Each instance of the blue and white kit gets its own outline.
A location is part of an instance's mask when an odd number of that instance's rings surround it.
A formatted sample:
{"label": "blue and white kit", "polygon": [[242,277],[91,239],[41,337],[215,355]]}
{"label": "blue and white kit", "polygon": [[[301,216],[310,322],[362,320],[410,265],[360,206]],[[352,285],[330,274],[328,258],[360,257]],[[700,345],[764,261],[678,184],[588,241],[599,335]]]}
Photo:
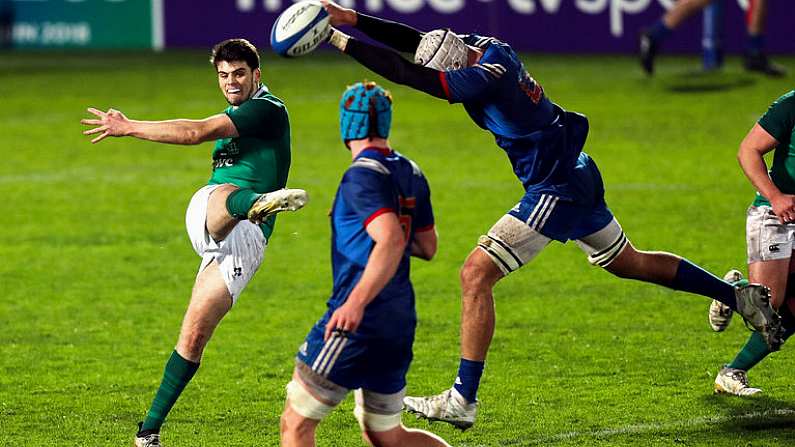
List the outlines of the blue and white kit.
{"label": "blue and white kit", "polygon": [[576,239],[595,264],[605,266],[617,256],[626,244],[626,237],[604,201],[604,188],[599,170],[591,158],[582,151],[589,129],[587,117],[566,111],[549,100],[540,84],[527,73],[524,66],[510,46],[496,39],[472,34],[464,37],[466,44],[482,49],[483,53],[477,64],[463,69],[439,72],[441,83],[450,103],[461,103],[476,124],[494,135],[497,145],[506,152],[514,172],[525,188],[525,196],[479,242],[479,246],[488,253],[505,274],[510,273],[528,262],[551,240],[566,241]]}
{"label": "blue and white kit", "polygon": [[[411,361],[416,320],[414,292],[409,278],[411,243],[416,233],[435,229],[428,183],[417,165],[398,153],[366,148],[353,162],[344,175],[336,195],[331,213],[332,243],[333,293],[327,302],[328,309],[311,329],[297,355],[296,380],[318,400],[332,408],[344,398],[348,391],[361,388],[368,396],[368,413],[380,412],[371,402],[383,402],[381,413],[399,421],[408,368]],[[325,326],[336,309],[343,305],[362,275],[374,243],[366,231],[367,224],[383,213],[395,213],[405,233],[407,243],[396,273],[380,293],[366,306],[361,324],[354,333],[336,332],[324,342]]]}

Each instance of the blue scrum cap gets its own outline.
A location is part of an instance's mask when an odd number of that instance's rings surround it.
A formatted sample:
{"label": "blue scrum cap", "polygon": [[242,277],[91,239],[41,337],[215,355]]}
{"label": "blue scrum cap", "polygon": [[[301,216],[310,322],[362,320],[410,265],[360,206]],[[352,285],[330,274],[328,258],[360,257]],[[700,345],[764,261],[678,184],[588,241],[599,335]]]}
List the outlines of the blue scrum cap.
{"label": "blue scrum cap", "polygon": [[391,106],[392,101],[391,94],[373,82],[358,82],[351,86],[343,93],[340,103],[340,128],[342,140],[347,144],[348,141],[373,137],[387,138],[389,134],[392,113]]}

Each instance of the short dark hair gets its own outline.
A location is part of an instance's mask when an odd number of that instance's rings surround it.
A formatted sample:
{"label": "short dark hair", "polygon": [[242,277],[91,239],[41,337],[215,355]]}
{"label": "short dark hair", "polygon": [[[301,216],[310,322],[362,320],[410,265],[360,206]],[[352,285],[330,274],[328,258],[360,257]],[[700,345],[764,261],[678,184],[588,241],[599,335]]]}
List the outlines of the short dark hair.
{"label": "short dark hair", "polygon": [[260,67],[260,59],[256,47],[247,40],[239,38],[223,40],[214,46],[211,53],[210,62],[217,67],[218,63],[222,61],[232,62],[235,61],[245,61],[253,71]]}

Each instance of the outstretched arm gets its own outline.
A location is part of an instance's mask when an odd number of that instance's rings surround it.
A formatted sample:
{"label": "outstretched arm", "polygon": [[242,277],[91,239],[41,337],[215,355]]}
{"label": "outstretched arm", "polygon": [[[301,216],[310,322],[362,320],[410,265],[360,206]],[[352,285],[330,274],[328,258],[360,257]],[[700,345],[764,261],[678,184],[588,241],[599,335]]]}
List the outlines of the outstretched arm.
{"label": "outstretched arm", "polygon": [[329,15],[331,25],[337,27],[346,25],[354,27],[373,39],[401,52],[414,53],[417,48],[422,37],[422,33],[414,28],[404,24],[367,15],[348,8],[344,8],[332,1],[320,0]]}
{"label": "outstretched arm", "polygon": [[110,109],[106,112],[93,108],[88,108],[89,112],[95,115],[99,119],[82,119],[81,124],[97,126],[82,133],[86,135],[100,134],[90,141],[96,143],[108,137],[132,136],[140,139],[164,143],[188,145],[198,144],[207,141],[221,138],[238,137],[238,131],[229,116],[225,114],[219,114],[200,120],[181,119],[161,121],[146,121],[130,120],[121,111]]}
{"label": "outstretched arm", "polygon": [[353,38],[333,28],[329,43],[350,56],[369,69],[393,82],[408,86],[438,98],[447,99],[443,83],[443,72],[418,65],[408,61],[394,51],[368,44]]}

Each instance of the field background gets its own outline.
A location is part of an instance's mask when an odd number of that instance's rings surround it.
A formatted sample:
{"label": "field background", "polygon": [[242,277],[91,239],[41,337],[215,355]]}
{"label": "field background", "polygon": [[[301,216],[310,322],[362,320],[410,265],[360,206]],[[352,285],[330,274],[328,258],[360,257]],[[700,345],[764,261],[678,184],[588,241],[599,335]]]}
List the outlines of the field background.
{"label": "field background", "polygon": [[[153,396],[174,343],[198,263],[184,232],[184,210],[191,196],[209,178],[211,143],[195,147],[166,146],[129,139],[111,139],[92,146],[81,133],[85,107],[116,108],[137,119],[202,118],[225,107],[205,52],[172,52],[165,54],[0,54],[0,126],[5,148],[0,170],[0,413],[0,446],[127,446]],[[420,321],[408,389],[412,394],[435,393],[451,385],[457,366],[459,307],[458,268],[475,242],[523,193],[506,160],[489,135],[472,125],[463,109],[389,83],[340,56],[328,53],[291,61],[265,56],[263,76],[274,93],[285,99],[291,115],[294,159],[289,185],[308,189],[312,202],[299,214],[280,216],[263,268],[217,331],[195,376],[162,429],[165,446],[277,446],[278,422],[295,351],[312,323],[323,311],[330,284],[328,211],[338,181],[350,158],[338,138],[338,99],[345,85],[367,77],[384,83],[395,95],[393,146],[421,164],[432,185],[440,242],[438,257],[431,263],[415,261],[414,276]],[[723,335],[710,332],[706,318],[708,299],[619,279],[590,266],[575,245],[553,244],[532,263],[497,286],[498,325],[481,390],[479,422],[467,432],[404,417],[406,425],[431,429],[457,446],[594,445],[780,446],[795,442],[795,389],[790,348],[774,355],[751,372],[751,383],[766,390],[762,398],[742,399],[713,396],[713,376],[747,339],[748,332],[738,320]],[[737,59],[730,59],[723,73],[700,75],[696,58],[663,58],[657,78],[645,79],[633,58],[524,55],[526,66],[554,101],[590,116],[591,132],[586,149],[600,165],[607,187],[607,200],[636,247],[677,252],[717,273],[744,264],[744,212],[754,193],[734,160],[738,143],[771,101],[794,86],[790,79],[772,80],[744,73]],[[362,446],[348,400],[319,428],[319,446]],[[794,73],[795,58],[776,58]]]}

